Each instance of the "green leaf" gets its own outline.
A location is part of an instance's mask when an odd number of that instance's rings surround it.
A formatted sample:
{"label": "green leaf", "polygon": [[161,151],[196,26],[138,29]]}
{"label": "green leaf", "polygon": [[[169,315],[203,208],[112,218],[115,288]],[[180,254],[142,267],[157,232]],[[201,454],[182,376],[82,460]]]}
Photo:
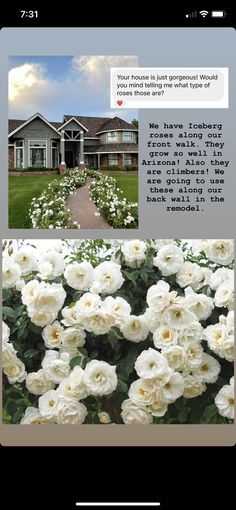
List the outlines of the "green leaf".
{"label": "green leaf", "polygon": [[29,325],[29,329],[33,332],[38,335],[41,335],[42,329],[42,327],[36,325],[30,321]]}
{"label": "green leaf", "polygon": [[27,349],[29,350],[25,351],[24,356],[26,359],[31,359],[36,357],[40,354],[38,350],[33,348],[31,349]]}
{"label": "green leaf", "polygon": [[84,356],[77,356],[73,358],[72,358],[70,362],[70,367],[72,370],[75,366],[79,366],[82,367],[82,363],[84,358],[82,357]]}
{"label": "green leaf", "polygon": [[121,375],[122,373],[127,379],[134,369],[134,364],[137,357],[138,356],[139,348],[138,346],[135,346],[130,348],[127,354],[122,360],[119,364]]}
{"label": "green leaf", "polygon": [[117,389],[119,392],[124,393],[127,395],[128,393],[128,388],[129,388],[127,383],[122,380],[123,379],[118,378],[118,382]]}
{"label": "green leaf", "polygon": [[3,307],[2,308],[2,314],[4,319],[8,318],[9,319],[14,319],[14,321],[16,317],[15,314],[15,310],[12,309],[12,308],[5,306]]}

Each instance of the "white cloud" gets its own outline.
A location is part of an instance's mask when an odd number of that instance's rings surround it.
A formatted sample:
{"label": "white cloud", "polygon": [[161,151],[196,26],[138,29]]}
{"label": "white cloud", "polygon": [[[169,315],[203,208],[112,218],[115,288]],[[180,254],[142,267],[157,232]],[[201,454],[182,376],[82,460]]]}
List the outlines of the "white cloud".
{"label": "white cloud", "polygon": [[45,74],[45,70],[43,66],[39,64],[26,64],[13,68],[9,72],[9,101],[17,102],[22,100],[22,94],[29,93],[38,93],[47,86],[47,81],[44,75]]}
{"label": "white cloud", "polygon": [[101,84],[106,82],[109,83],[110,69],[112,67],[134,67],[138,66],[138,56],[118,56],[120,55],[112,56],[106,55],[104,56],[88,56],[74,57],[72,60],[72,67],[75,72],[83,73],[85,79],[93,86],[101,86]]}

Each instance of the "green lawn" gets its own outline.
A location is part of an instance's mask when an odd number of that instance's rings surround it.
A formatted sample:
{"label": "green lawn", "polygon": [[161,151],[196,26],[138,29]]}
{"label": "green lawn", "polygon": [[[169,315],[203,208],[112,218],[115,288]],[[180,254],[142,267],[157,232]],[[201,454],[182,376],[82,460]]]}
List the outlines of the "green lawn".
{"label": "green lawn", "polygon": [[115,177],[118,187],[123,191],[123,195],[122,196],[126,197],[128,201],[134,202],[138,202],[138,176],[136,175],[129,175],[115,174],[115,173],[111,175]]}
{"label": "green lawn", "polygon": [[[61,180],[62,176],[46,176],[29,176],[25,177],[23,176],[19,177],[11,176],[9,178],[9,228],[31,228],[31,224],[28,213],[31,202],[34,197],[39,197],[49,183],[55,179]],[[138,200],[138,179],[137,175],[126,175],[114,174],[119,188],[124,192],[121,196],[126,197],[128,201],[137,202]]]}
{"label": "green lawn", "polygon": [[34,197],[39,197],[39,196],[50,182],[55,179],[61,180],[62,176],[53,176],[47,175],[49,176],[29,176],[25,177],[9,176],[9,228],[31,228],[31,224],[28,213],[31,202]]}

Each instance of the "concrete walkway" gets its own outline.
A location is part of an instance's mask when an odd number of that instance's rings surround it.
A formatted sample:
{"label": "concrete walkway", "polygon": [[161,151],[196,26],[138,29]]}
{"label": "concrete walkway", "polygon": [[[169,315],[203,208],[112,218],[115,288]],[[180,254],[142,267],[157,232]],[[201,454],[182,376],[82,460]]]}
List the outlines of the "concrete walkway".
{"label": "concrete walkway", "polygon": [[68,197],[66,204],[67,208],[69,208],[71,212],[72,220],[78,222],[81,229],[101,229],[105,228],[107,229],[111,229],[111,227],[103,217],[94,214],[100,212],[94,202],[90,199],[89,192],[88,188],[91,182],[91,179],[87,179],[87,181],[85,185],[77,189],[73,194]]}

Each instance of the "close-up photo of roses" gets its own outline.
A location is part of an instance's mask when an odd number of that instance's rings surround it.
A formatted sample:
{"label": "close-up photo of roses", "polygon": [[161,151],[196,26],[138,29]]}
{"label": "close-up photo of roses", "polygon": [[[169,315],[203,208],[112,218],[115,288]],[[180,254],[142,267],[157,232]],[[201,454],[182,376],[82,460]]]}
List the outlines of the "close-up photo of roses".
{"label": "close-up photo of roses", "polygon": [[234,419],[234,247],[232,239],[155,239],[31,240],[7,240],[3,241],[2,281],[3,297],[2,315],[3,423],[8,424],[180,424],[232,424]]}

